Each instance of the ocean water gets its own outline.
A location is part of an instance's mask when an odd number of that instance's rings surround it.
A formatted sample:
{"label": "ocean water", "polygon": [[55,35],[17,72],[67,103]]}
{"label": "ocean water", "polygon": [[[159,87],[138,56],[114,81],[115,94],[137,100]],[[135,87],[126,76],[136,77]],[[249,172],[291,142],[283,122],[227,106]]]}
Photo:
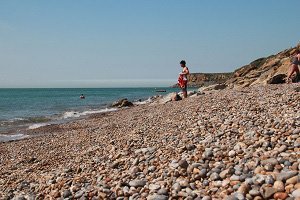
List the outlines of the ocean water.
{"label": "ocean water", "polygon": [[[94,113],[106,112],[116,110],[108,107],[108,105],[117,100],[123,98],[128,98],[130,101],[145,100],[151,97],[159,94],[163,95],[167,93],[158,93],[155,90],[166,90],[168,93],[178,91],[178,89],[170,88],[103,88],[99,89],[95,88],[73,88],[69,89],[0,89],[0,141],[12,140],[10,138],[15,138],[23,137],[22,132],[26,129],[32,129],[49,124],[55,123],[59,123],[85,116]],[[79,96],[84,93],[85,99],[80,99]]]}

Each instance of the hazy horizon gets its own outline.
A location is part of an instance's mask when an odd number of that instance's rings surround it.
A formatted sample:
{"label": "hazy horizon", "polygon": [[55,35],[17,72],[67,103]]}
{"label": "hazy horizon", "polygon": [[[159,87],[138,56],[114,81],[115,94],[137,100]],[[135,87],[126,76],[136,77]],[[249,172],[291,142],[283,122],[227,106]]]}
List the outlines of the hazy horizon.
{"label": "hazy horizon", "polygon": [[185,1],[175,0],[157,1],[136,0],[124,1],[90,1],[86,2],[66,0],[62,1],[42,1],[32,0],[26,1],[10,0],[2,0],[0,4],[0,88],[75,88],[150,87],[169,86],[176,83],[178,74],[180,70],[179,61],[185,59],[191,72],[230,72],[258,58],[271,55],[296,45],[299,41],[298,11],[300,6],[300,1],[294,0],[285,1],[273,0],[258,1],[260,0],[246,1],[235,0],[229,1],[205,0],[201,1],[195,0]]}

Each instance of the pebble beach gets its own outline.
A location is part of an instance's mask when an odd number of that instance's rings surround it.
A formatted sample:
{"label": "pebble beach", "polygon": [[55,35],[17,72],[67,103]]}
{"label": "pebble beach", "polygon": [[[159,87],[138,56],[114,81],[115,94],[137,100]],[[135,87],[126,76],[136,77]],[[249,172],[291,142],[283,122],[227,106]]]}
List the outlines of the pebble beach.
{"label": "pebble beach", "polygon": [[157,101],[120,110],[115,112],[96,114],[84,119],[62,124],[48,126],[28,131],[28,134],[34,136],[18,141],[0,143],[0,199],[94,199],[114,199],[123,200],[143,199],[147,200],[188,199],[210,200],[214,199],[241,200],[283,199],[300,200],[300,84],[286,84],[280,85],[255,86],[237,89],[227,89],[196,94],[186,99],[176,102]]}

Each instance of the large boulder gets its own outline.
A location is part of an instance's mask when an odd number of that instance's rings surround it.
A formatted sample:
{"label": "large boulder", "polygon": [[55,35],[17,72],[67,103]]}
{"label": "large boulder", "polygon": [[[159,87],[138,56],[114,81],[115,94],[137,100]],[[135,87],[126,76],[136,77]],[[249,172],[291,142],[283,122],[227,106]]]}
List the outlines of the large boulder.
{"label": "large boulder", "polygon": [[123,98],[125,99],[121,99],[117,101],[113,102],[111,106],[114,107],[120,107],[118,108],[125,107],[129,107],[133,106],[133,103],[129,101],[127,100],[129,99]]}
{"label": "large boulder", "polygon": [[285,74],[278,74],[272,77],[268,80],[267,81],[268,84],[281,84],[286,82],[287,75]]}

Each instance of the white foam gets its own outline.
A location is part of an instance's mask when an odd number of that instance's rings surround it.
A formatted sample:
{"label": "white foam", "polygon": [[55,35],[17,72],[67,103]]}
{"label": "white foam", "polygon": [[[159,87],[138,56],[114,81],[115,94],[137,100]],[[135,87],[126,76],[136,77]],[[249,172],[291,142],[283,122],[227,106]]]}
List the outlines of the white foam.
{"label": "white foam", "polygon": [[135,105],[142,105],[150,103],[153,101],[151,98],[146,99],[148,100],[138,102],[134,102]]}
{"label": "white foam", "polygon": [[65,112],[63,116],[64,119],[71,118],[81,117],[79,116],[81,115],[77,112],[73,112],[69,111],[71,112]]}
{"label": "white foam", "polygon": [[6,142],[16,140],[18,140],[28,137],[28,135],[20,134],[16,134],[8,135],[0,134],[0,142]]}
{"label": "white foam", "polygon": [[33,129],[36,129],[44,126],[51,125],[47,123],[38,123],[36,124],[31,125],[27,128],[31,130]]}
{"label": "white foam", "polygon": [[113,108],[106,108],[104,109],[96,110],[92,110],[81,112],[75,112],[71,111],[69,112],[65,112],[63,116],[63,119],[73,118],[77,118],[81,116],[84,116],[92,114],[103,113],[116,111],[119,109]]}

